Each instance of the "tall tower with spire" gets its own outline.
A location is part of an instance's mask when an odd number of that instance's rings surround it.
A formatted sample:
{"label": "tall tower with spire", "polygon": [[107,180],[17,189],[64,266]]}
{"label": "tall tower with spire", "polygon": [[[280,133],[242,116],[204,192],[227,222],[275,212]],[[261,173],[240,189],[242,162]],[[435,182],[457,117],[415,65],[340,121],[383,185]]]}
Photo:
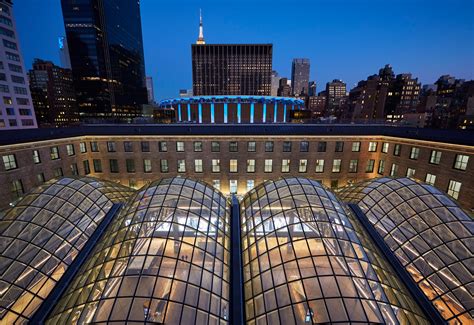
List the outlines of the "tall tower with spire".
{"label": "tall tower with spire", "polygon": [[205,44],[205,42],[203,34],[203,28],[202,17],[201,8],[200,11],[200,19],[199,30],[199,34],[198,38],[196,42],[196,44]]}

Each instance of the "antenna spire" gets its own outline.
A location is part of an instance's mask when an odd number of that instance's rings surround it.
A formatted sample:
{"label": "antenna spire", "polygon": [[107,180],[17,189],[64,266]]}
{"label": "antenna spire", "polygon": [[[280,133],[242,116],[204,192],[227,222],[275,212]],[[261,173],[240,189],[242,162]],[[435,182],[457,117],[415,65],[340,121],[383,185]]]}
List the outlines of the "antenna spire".
{"label": "antenna spire", "polygon": [[200,17],[199,30],[199,34],[198,38],[196,42],[196,44],[205,44],[205,42],[203,34],[203,29],[202,12],[200,8]]}

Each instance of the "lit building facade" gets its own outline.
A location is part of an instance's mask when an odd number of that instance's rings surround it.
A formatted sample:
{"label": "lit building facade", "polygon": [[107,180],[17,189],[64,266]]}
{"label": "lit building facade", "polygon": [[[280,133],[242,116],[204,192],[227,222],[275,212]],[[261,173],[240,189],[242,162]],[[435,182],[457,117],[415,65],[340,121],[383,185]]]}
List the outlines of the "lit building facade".
{"label": "lit building facade", "polygon": [[207,124],[250,124],[273,123],[280,123],[291,122],[293,111],[301,111],[305,109],[304,101],[295,98],[256,96],[195,96],[195,97],[164,100],[160,102],[160,109],[174,109],[176,122]]}
{"label": "lit building facade", "polygon": [[192,66],[193,92],[194,96],[229,95],[239,95],[270,96],[272,84],[272,54],[273,48],[272,44],[192,44]]}
{"label": "lit building facade", "polygon": [[29,87],[28,86],[28,80],[18,38],[13,11],[13,2],[10,0],[0,0],[0,38],[2,42],[0,44],[0,92],[2,97],[0,100],[0,130],[6,130],[36,128],[37,124]]}
{"label": "lit building facade", "polygon": [[308,95],[309,91],[308,89],[309,85],[310,65],[310,60],[305,58],[296,58],[298,59],[293,59],[292,64],[291,77],[291,81],[293,93],[294,96]]}

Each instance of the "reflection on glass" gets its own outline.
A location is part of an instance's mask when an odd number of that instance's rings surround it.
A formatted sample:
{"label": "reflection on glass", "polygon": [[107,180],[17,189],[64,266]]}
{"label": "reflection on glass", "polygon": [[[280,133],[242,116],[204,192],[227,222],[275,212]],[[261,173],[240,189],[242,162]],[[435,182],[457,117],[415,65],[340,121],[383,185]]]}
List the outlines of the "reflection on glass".
{"label": "reflection on glass", "polygon": [[184,324],[227,323],[229,312],[229,209],[225,198],[210,186],[184,178],[171,178],[155,182],[140,190],[105,232],[103,239],[96,247],[92,254],[55,308],[48,324],[69,323],[124,322]]}
{"label": "reflection on glass", "polygon": [[248,324],[280,324],[345,322],[428,323],[415,303],[373,246],[369,245],[367,236],[347,213],[333,194],[314,181],[302,178],[289,178],[276,181],[268,181],[248,193],[241,204],[241,220],[244,275],[245,317]]}
{"label": "reflection on glass", "polygon": [[379,178],[379,179],[363,182],[343,190],[340,195],[343,200],[358,204],[381,236],[424,293],[445,319],[451,323],[469,324],[474,322],[472,315],[474,290],[472,257],[474,249],[473,233],[474,225],[472,219],[453,201],[448,196],[432,186],[406,178]]}
{"label": "reflection on glass", "polygon": [[111,182],[107,182],[85,177],[79,178],[67,177],[45,183],[28,194],[0,220],[0,274],[2,274],[0,282],[0,324],[25,323],[34,313],[62,276],[113,204],[117,202],[125,202],[133,190]]}

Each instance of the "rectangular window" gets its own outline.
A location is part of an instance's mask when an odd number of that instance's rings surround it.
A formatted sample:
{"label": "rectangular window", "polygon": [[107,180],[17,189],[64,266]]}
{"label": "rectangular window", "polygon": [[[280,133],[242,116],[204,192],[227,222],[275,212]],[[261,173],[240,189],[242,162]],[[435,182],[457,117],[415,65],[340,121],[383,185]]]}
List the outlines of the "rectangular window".
{"label": "rectangular window", "polygon": [[393,154],[395,156],[400,156],[401,152],[401,145],[399,144],[395,144]]}
{"label": "rectangular window", "polygon": [[338,188],[338,180],[331,180],[331,188],[334,189]]}
{"label": "rectangular window", "polygon": [[232,194],[236,194],[238,189],[238,185],[237,180],[231,180],[229,181],[229,185],[230,193]]}
{"label": "rectangular window", "polygon": [[273,141],[266,141],[265,144],[265,152],[273,152],[274,146],[274,145]]}
{"label": "rectangular window", "polygon": [[383,160],[379,160],[378,170],[378,174],[383,175],[385,168],[385,161]]}
{"label": "rectangular window", "polygon": [[369,159],[367,163],[366,169],[366,173],[371,173],[375,170],[374,169],[375,160],[371,159]]}
{"label": "rectangular window", "polygon": [[212,159],[212,172],[216,173],[220,172],[220,160],[218,159]]}
{"label": "rectangular window", "polygon": [[441,151],[432,150],[431,153],[430,157],[430,161],[428,161],[432,164],[436,164],[437,166],[440,162],[441,157],[442,153]]}
{"label": "rectangular window", "polygon": [[76,163],[74,163],[70,165],[70,170],[71,168],[72,175],[79,175],[79,172],[78,167]]}
{"label": "rectangular window", "polygon": [[151,159],[143,159],[143,167],[144,173],[151,173],[152,171],[152,166]]}
{"label": "rectangular window", "polygon": [[162,173],[166,173],[169,172],[168,160],[166,159],[161,159],[160,162],[160,170]]}
{"label": "rectangular window", "polygon": [[109,159],[110,168],[110,172],[113,173],[118,173],[119,171],[118,160],[116,159]]}
{"label": "rectangular window", "polygon": [[8,105],[12,105],[13,103],[12,99],[10,98],[12,97],[3,97],[3,100],[4,104]]}
{"label": "rectangular window", "polygon": [[101,160],[99,159],[93,159],[93,165],[95,174],[96,173],[102,173],[103,169],[102,171],[102,167]]}
{"label": "rectangular window", "polygon": [[59,167],[53,170],[54,177],[59,178],[57,177],[62,177],[63,175],[63,171],[61,167]]}
{"label": "rectangular window", "polygon": [[8,85],[0,85],[0,92],[5,93],[9,93],[9,89]]}
{"label": "rectangular window", "polygon": [[250,173],[254,173],[255,171],[255,159],[250,159],[248,160],[247,161],[247,172]]}
{"label": "rectangular window", "polygon": [[388,153],[389,147],[389,143],[385,142],[383,142],[382,145],[382,153]]}
{"label": "rectangular window", "polygon": [[250,152],[255,152],[256,150],[256,142],[254,141],[249,141],[247,144],[247,151]]}
{"label": "rectangular window", "polygon": [[213,141],[212,143],[211,141],[211,152],[220,152],[220,142]]}
{"label": "rectangular window", "polygon": [[60,158],[59,154],[59,150],[57,146],[53,147],[51,147],[50,150],[50,154],[51,160],[56,160]]}
{"label": "rectangular window", "polygon": [[254,187],[254,180],[247,180],[247,184],[246,189],[248,191],[252,190]]}
{"label": "rectangular window", "polygon": [[201,141],[195,141],[193,144],[194,148],[194,152],[202,152],[203,150],[203,145]]}
{"label": "rectangular window", "polygon": [[19,87],[15,86],[13,87],[14,89],[14,93],[20,95],[27,95],[27,89],[23,87]]}
{"label": "rectangular window", "polygon": [[85,142],[80,142],[80,152],[82,153],[86,153],[87,151],[87,147]]}
{"label": "rectangular window", "polygon": [[307,159],[300,159],[299,162],[299,172],[302,173],[306,173],[307,171]]}
{"label": "rectangular window", "polygon": [[9,63],[8,66],[9,66],[9,70],[13,72],[22,73],[23,71],[22,67],[20,65]]}
{"label": "rectangular window", "polygon": [[290,160],[288,159],[283,159],[282,162],[281,171],[282,173],[286,173],[290,172]]}
{"label": "rectangular window", "polygon": [[6,28],[2,27],[0,27],[0,35],[4,35],[9,37],[11,38],[15,38],[14,32]]}
{"label": "rectangular window", "polygon": [[12,82],[20,84],[25,84],[25,79],[23,77],[12,75],[11,78]]}
{"label": "rectangular window", "polygon": [[17,104],[20,105],[29,105],[29,99],[27,98],[16,98]]}
{"label": "rectangular window", "polygon": [[449,195],[455,199],[458,199],[461,187],[461,182],[453,181],[455,180],[450,180],[449,183],[447,192],[448,194]]}
{"label": "rectangular window", "polygon": [[394,177],[397,176],[398,172],[398,165],[394,163],[393,163],[391,167],[390,176]]}
{"label": "rectangular window", "polygon": [[413,160],[417,160],[419,156],[419,148],[415,147],[412,147],[411,149],[409,158]]}
{"label": "rectangular window", "polygon": [[238,152],[238,143],[234,141],[230,142],[229,143],[229,152]]}
{"label": "rectangular window", "polygon": [[11,192],[14,198],[18,198],[22,196],[24,193],[23,185],[21,180],[14,180],[11,185]]}
{"label": "rectangular window", "polygon": [[67,145],[66,146],[66,151],[68,156],[72,156],[75,155],[75,151],[74,146],[73,144],[69,144]]}
{"label": "rectangular window", "polygon": [[7,58],[8,59],[13,61],[20,62],[20,56],[17,54],[6,51],[5,53]]}
{"label": "rectangular window", "polygon": [[116,152],[116,143],[112,141],[108,141],[107,144],[107,148],[108,152]]}
{"label": "rectangular window", "polygon": [[356,159],[352,159],[354,160],[350,160],[349,169],[349,173],[355,173],[357,172],[358,164],[358,160]]}
{"label": "rectangular window", "polygon": [[176,151],[179,152],[183,152],[185,151],[184,146],[184,142],[180,141],[179,141],[177,142],[176,143]]}
{"label": "rectangular window", "polygon": [[376,152],[377,150],[377,142],[369,142],[369,146],[368,151],[371,152]]}
{"label": "rectangular window", "polygon": [[426,183],[431,185],[434,186],[435,184],[436,179],[436,175],[428,173],[427,174],[425,180]]}
{"label": "rectangular window", "polygon": [[213,180],[213,187],[218,190],[220,190],[220,180]]}
{"label": "rectangular window", "polygon": [[[5,39],[3,39],[3,43],[5,47],[10,49],[17,50],[18,50],[17,44],[13,42],[9,41]],[[3,18],[2,16],[1,18]]]}
{"label": "rectangular window", "polygon": [[41,163],[41,159],[40,154],[38,150],[33,150],[33,161],[36,165],[37,164]]}
{"label": "rectangular window", "polygon": [[236,173],[238,171],[237,164],[237,159],[231,159],[230,162],[229,167],[229,171],[232,173]]}
{"label": "rectangular window", "polygon": [[18,167],[17,165],[16,158],[14,154],[10,154],[2,157],[3,159],[3,163],[6,171],[7,170],[12,170],[17,168]]}
{"label": "rectangular window", "polygon": [[91,142],[90,141],[91,152],[99,152],[99,147],[97,142],[95,141]]}
{"label": "rectangular window", "polygon": [[455,158],[455,162],[453,168],[456,169],[461,170],[465,170],[467,169],[467,165],[469,160],[469,156],[460,154],[457,154]]}
{"label": "rectangular window", "polygon": [[134,159],[126,159],[126,169],[128,173],[135,173],[136,169],[135,171],[135,164]]}
{"label": "rectangular window", "polygon": [[84,160],[83,163],[84,171],[85,175],[86,175],[90,174],[90,164],[88,160]]}
{"label": "rectangular window", "polygon": [[326,148],[327,144],[326,142],[318,142],[318,144],[317,151],[320,152],[326,152]]}
{"label": "rectangular window", "polygon": [[133,143],[130,141],[125,141],[124,144],[124,151],[127,152],[133,152]]}
{"label": "rectangular window", "polygon": [[344,142],[342,141],[337,141],[335,147],[335,152],[343,152],[344,144]]}
{"label": "rectangular window", "polygon": [[45,178],[44,173],[40,173],[36,175],[37,183],[40,184],[44,183],[45,182]]}
{"label": "rectangular window", "polygon": [[184,173],[186,172],[186,168],[185,161],[184,159],[178,159],[177,162],[177,172],[180,173]]}
{"label": "rectangular window", "polygon": [[300,152],[308,152],[309,150],[309,142],[307,141],[301,141],[300,144]]}
{"label": "rectangular window", "polygon": [[159,152],[165,152],[169,151],[167,149],[167,142],[163,141],[160,141],[158,144],[158,148]]}
{"label": "rectangular window", "polygon": [[194,171],[197,173],[202,173],[203,171],[203,164],[202,159],[195,159],[194,162]]}
{"label": "rectangular window", "polygon": [[272,161],[274,160],[270,159],[265,159],[264,172],[267,173],[271,173],[273,170],[273,166]]}
{"label": "rectangular window", "polygon": [[282,151],[285,152],[291,152],[292,148],[292,143],[289,141],[285,141],[284,140],[283,145]]}
{"label": "rectangular window", "polygon": [[334,159],[333,161],[332,172],[335,173],[339,173],[341,170],[341,159]]}
{"label": "rectangular window", "polygon": [[320,173],[324,172],[324,159],[317,159],[316,162],[316,166],[315,171],[316,173]]}
{"label": "rectangular window", "polygon": [[413,168],[408,168],[407,170],[406,177],[414,177],[415,173],[415,169]]}
{"label": "rectangular window", "polygon": [[150,146],[149,141],[141,141],[141,151],[144,152],[150,152]]}

